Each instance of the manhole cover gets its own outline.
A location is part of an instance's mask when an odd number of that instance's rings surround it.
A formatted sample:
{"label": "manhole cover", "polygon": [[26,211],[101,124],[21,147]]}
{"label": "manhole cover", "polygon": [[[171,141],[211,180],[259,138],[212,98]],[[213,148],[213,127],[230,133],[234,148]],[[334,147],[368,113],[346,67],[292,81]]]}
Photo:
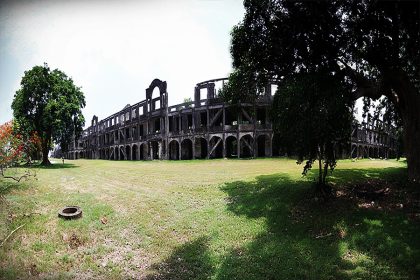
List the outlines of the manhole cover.
{"label": "manhole cover", "polygon": [[82,216],[82,211],[80,207],[76,206],[66,206],[61,210],[59,211],[58,216],[65,219],[74,219],[78,218]]}

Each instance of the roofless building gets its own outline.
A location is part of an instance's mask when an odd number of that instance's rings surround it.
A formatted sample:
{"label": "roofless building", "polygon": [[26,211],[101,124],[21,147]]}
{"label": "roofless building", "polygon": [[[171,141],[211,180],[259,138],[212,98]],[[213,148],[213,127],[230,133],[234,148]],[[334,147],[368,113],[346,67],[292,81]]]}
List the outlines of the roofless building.
{"label": "roofless building", "polygon": [[[92,117],[91,126],[85,129],[80,139],[71,143],[69,152],[65,154],[65,158],[72,159],[86,158],[93,159],[126,160],[142,160],[165,159],[174,160],[189,159],[271,157],[273,153],[273,132],[268,113],[272,100],[271,85],[252,103],[243,103],[232,105],[225,102],[218,96],[218,89],[222,88],[227,79],[222,78],[205,81],[197,84],[195,88],[193,101],[172,106],[168,106],[167,83],[158,79],[154,79],[146,91],[146,99],[133,105],[127,105],[121,110],[100,121],[97,116]],[[354,126],[349,151],[341,151],[343,157],[381,157],[386,158],[395,156],[396,141],[389,132],[371,125]]]}

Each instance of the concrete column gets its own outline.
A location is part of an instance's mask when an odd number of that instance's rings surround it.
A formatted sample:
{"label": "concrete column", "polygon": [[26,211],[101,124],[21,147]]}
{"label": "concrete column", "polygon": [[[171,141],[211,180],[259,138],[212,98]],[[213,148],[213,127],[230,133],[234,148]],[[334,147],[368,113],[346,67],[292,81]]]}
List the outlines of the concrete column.
{"label": "concrete column", "polygon": [[158,159],[161,159],[162,157],[162,142],[158,142]]}
{"label": "concrete column", "polygon": [[209,159],[210,157],[210,137],[208,133],[207,134],[207,154],[206,159]]}
{"label": "concrete column", "polygon": [[239,136],[240,136],[238,132],[237,143],[237,158],[240,158],[240,151],[241,145]]}
{"label": "concrete column", "polygon": [[223,142],[223,158],[226,158],[226,142],[225,142],[226,140],[225,133],[223,133],[222,144]]}
{"label": "concrete column", "polygon": [[179,134],[182,134],[180,133],[182,130],[182,116],[180,112],[178,115],[179,120],[178,118],[179,126]]}
{"label": "concrete column", "polygon": [[269,151],[268,155],[269,153],[269,157],[272,157],[272,153],[273,149],[272,144],[273,135],[272,135],[270,136],[269,137],[269,142],[270,144]]}
{"label": "concrete column", "polygon": [[182,159],[181,156],[182,155],[181,150],[181,146],[182,148],[181,144],[181,140],[179,137],[178,142],[178,155],[179,153],[178,157],[180,161]]}
{"label": "concrete column", "polygon": [[225,107],[224,104],[222,108],[223,112],[222,123],[223,127],[223,131],[226,129],[224,128],[226,123],[225,120],[225,114],[226,116],[225,111]]}
{"label": "concrete column", "polygon": [[191,112],[192,120],[192,125],[193,135],[195,132],[195,122],[196,118],[195,115],[195,111],[196,110],[192,109],[192,114]]}
{"label": "concrete column", "polygon": [[153,154],[153,145],[148,145],[148,147],[147,147],[149,152],[148,153],[149,155],[148,156],[152,161],[154,159]]}
{"label": "concrete column", "polygon": [[192,144],[192,159],[193,159],[197,158],[195,156],[195,137],[193,137]]}

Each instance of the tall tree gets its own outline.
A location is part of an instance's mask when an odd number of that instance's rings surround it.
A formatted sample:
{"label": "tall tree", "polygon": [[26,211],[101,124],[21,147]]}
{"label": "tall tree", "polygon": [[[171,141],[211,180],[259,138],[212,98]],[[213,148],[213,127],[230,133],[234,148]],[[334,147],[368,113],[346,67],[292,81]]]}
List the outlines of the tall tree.
{"label": "tall tree", "polygon": [[385,95],[388,110],[394,110],[395,115],[401,118],[404,134],[404,146],[407,158],[409,179],[420,182],[420,47],[420,3],[416,1],[379,1],[373,0],[351,1],[298,1],[276,0],[244,0],[244,6],[246,11],[243,21],[233,28],[231,52],[233,59],[234,71],[229,79],[230,99],[240,99],[249,92],[240,89],[262,89],[269,79],[275,79],[280,83],[292,75],[302,73],[314,73],[320,71],[328,71],[332,74],[340,73],[343,82],[350,85],[349,95],[355,100],[361,97],[367,97],[375,100]]}
{"label": "tall tree", "polygon": [[336,166],[337,162],[336,152],[340,146],[346,145],[350,136],[352,120],[351,100],[346,92],[346,87],[341,82],[339,77],[323,73],[309,74],[294,74],[283,82],[274,98],[272,111],[273,129],[282,139],[283,146],[298,156],[298,164],[306,161],[303,170],[303,176],[311,169],[317,159],[319,170],[316,191],[324,197],[328,197],[331,193],[331,189],[326,182],[329,168],[331,172]]}
{"label": "tall tree", "polygon": [[31,132],[36,131],[41,139],[42,155],[43,153],[42,165],[49,165],[48,153],[52,145],[52,141],[58,143],[65,149],[71,140],[73,134],[77,136],[81,134],[85,121],[81,111],[85,104],[84,95],[80,88],[74,85],[73,80],[60,70],[56,69],[51,71],[47,64],[43,66],[34,66],[31,70],[26,71],[21,81],[21,87],[16,93],[12,105],[15,120],[18,122],[22,130]]}

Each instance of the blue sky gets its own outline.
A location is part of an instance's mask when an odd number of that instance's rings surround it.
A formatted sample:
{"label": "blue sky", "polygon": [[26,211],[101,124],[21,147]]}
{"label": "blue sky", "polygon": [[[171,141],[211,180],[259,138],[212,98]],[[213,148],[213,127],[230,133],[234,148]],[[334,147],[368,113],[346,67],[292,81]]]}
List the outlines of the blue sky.
{"label": "blue sky", "polygon": [[101,119],[121,109],[127,104],[132,104],[145,99],[145,90],[154,78],[166,80],[168,84],[169,106],[180,102],[187,97],[193,98],[195,84],[205,80],[227,76],[231,70],[230,43],[230,30],[242,19],[244,12],[242,1],[229,0],[121,1],[19,1],[1,1],[0,6],[0,124],[12,119],[11,103],[25,70],[47,62],[52,69],[58,68],[73,78],[76,85],[81,86],[86,98],[86,107],[83,111],[88,125],[94,113]]}

